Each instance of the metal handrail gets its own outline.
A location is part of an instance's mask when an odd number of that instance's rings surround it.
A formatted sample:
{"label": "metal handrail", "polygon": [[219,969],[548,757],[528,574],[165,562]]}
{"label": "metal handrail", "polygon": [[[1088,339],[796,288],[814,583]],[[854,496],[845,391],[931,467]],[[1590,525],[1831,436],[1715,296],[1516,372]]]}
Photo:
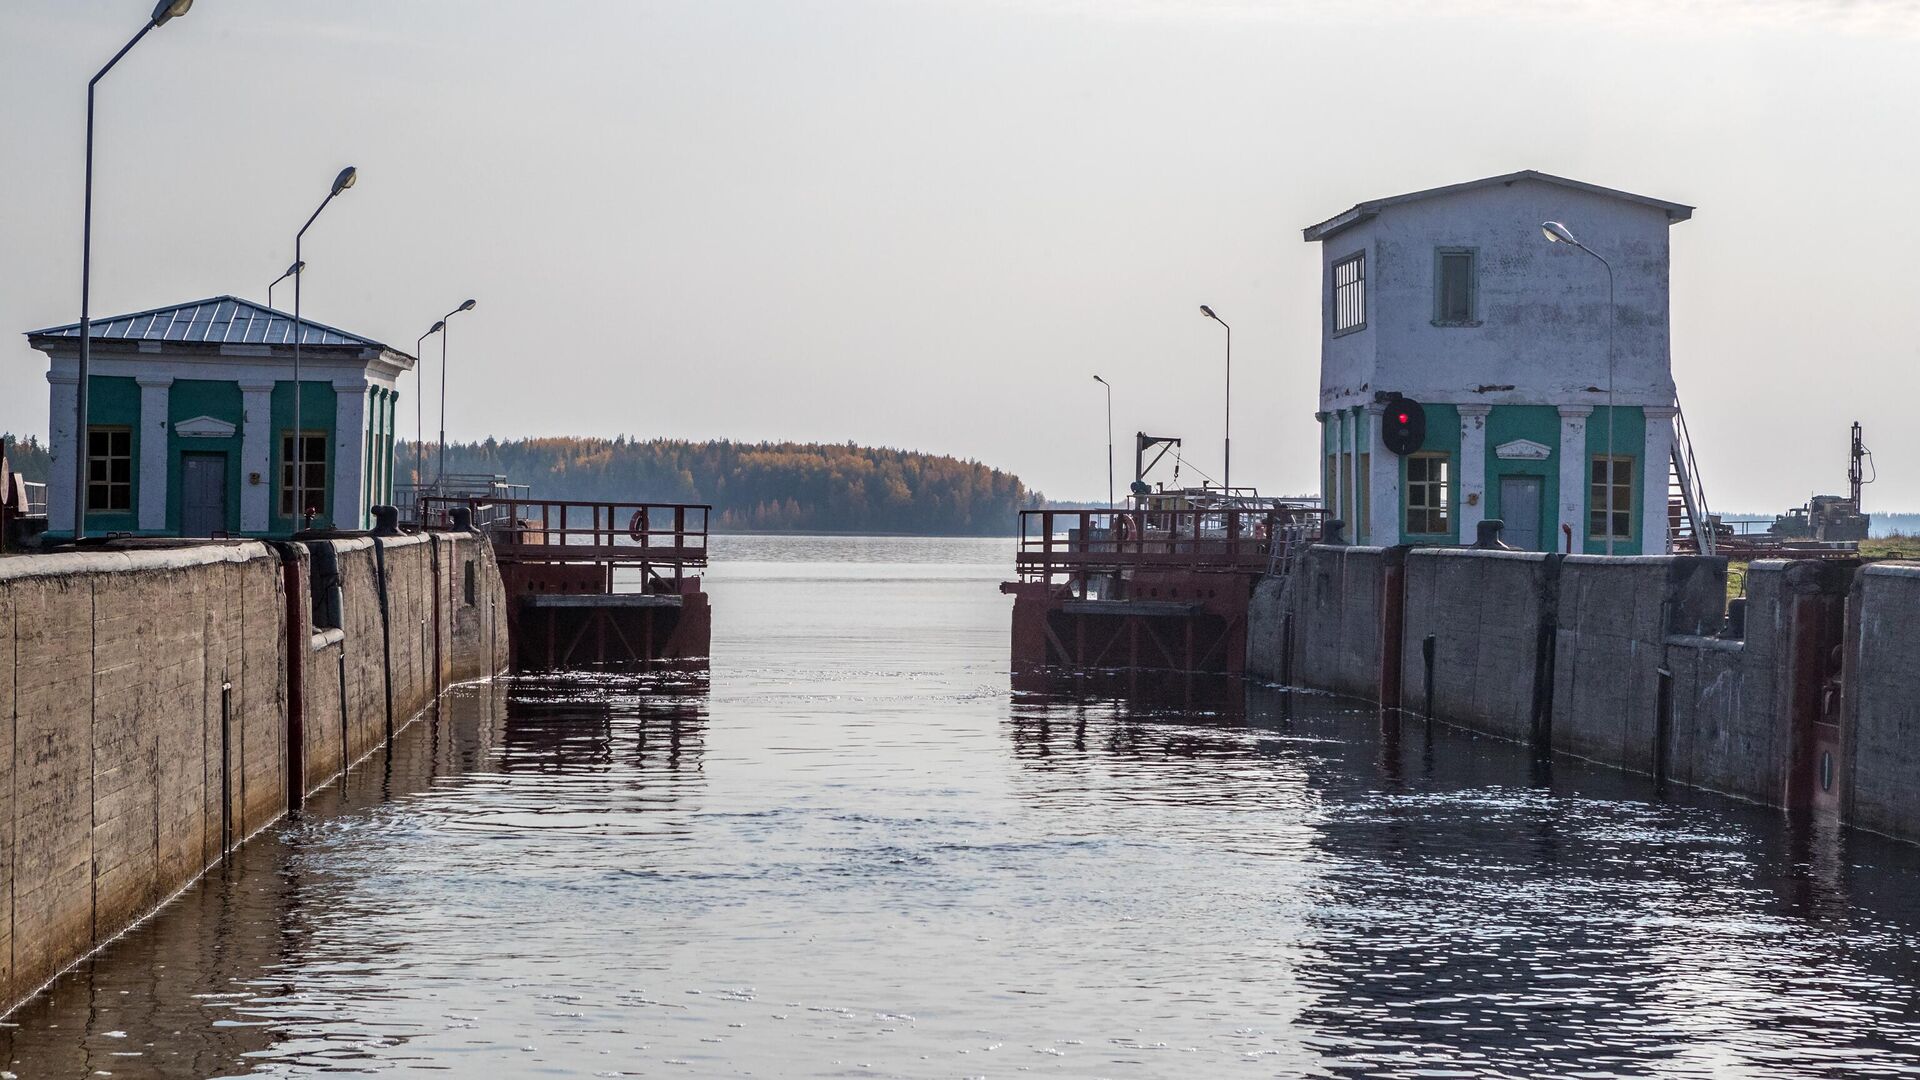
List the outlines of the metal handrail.
{"label": "metal handrail", "polygon": [[1273,569],[1276,552],[1287,558],[1292,547],[1318,537],[1325,509],[1301,505],[1260,509],[1063,511],[1033,510],[1020,512],[1020,545],[1016,555],[1016,569],[1024,578],[1044,580],[1058,574],[1088,574],[1147,568],[1208,572],[1264,573]]}
{"label": "metal handrail", "polygon": [[1673,450],[1675,465],[1680,474],[1682,497],[1691,527],[1693,543],[1702,555],[1714,555],[1717,541],[1703,483],[1700,479],[1696,457],[1684,414],[1676,395],[1673,425],[1675,440]]}
{"label": "metal handrail", "polygon": [[492,535],[497,559],[504,564],[614,563],[705,567],[711,505],[694,504],[429,496],[421,499],[420,520],[444,524],[455,506],[473,511],[475,525]]}

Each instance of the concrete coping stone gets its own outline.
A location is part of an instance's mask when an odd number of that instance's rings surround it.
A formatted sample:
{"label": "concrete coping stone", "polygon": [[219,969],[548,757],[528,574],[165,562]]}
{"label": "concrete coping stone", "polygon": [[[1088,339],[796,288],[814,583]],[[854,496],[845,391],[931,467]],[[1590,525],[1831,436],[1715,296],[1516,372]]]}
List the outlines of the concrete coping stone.
{"label": "concrete coping stone", "polygon": [[1387,550],[1385,547],[1380,546],[1333,544],[1313,544],[1312,549],[1345,553],[1354,553],[1370,555],[1379,554]]}
{"label": "concrete coping stone", "polygon": [[331,544],[337,553],[371,550],[374,545],[373,537],[354,537],[335,540],[322,540],[300,541],[308,545],[323,543]]}
{"label": "concrete coping stone", "polygon": [[1550,558],[1550,553],[1461,548],[1417,548],[1409,552],[1409,556],[1475,559],[1493,559],[1537,563],[1544,563]]}
{"label": "concrete coping stone", "polygon": [[426,534],[413,534],[390,537],[382,537],[378,538],[386,549],[391,549],[422,545],[432,542]]}
{"label": "concrete coping stone", "polygon": [[1920,579],[1920,563],[1912,562],[1881,562],[1865,565],[1862,572],[1868,575],[1875,576]]}
{"label": "concrete coping stone", "polygon": [[273,559],[275,554],[264,544],[257,541],[226,544],[207,544],[176,548],[120,551],[67,552],[0,557],[0,582],[93,573],[122,573],[159,570],[175,570],[224,563],[245,563],[264,558]]}
{"label": "concrete coping stone", "polygon": [[1602,554],[1570,554],[1563,557],[1568,565],[1619,566],[1671,565],[1686,560],[1707,558],[1703,556],[1687,555],[1644,555],[1610,556]]}
{"label": "concrete coping stone", "polygon": [[1736,653],[1744,651],[1745,644],[1743,640],[1691,635],[1669,635],[1666,639],[1666,644],[1671,647],[1682,647],[1721,652]]}

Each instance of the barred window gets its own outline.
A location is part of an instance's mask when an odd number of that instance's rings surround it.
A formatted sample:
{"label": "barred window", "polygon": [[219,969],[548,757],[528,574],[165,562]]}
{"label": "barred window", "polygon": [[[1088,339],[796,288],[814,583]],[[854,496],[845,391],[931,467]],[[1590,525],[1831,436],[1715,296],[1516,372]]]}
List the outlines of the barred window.
{"label": "barred window", "polygon": [[131,429],[126,427],[88,427],[88,462],[87,509],[91,512],[131,511],[131,478],[132,474]]}
{"label": "barred window", "polygon": [[1420,453],[1407,458],[1406,513],[1408,535],[1439,535],[1451,532],[1449,509],[1449,482],[1450,464],[1448,455],[1441,453]]}
{"label": "barred window", "polygon": [[[301,487],[309,513],[317,515],[324,504],[327,474],[327,437],[323,432],[302,432],[303,446],[302,465],[305,471],[305,478]],[[282,436],[281,465],[280,516],[294,517],[295,459],[294,433],[285,431]]]}
{"label": "barred window", "polygon": [[1335,333],[1363,328],[1365,324],[1365,252],[1357,252],[1340,260],[1333,265],[1334,329]]}
{"label": "barred window", "polygon": [[1590,476],[1589,535],[1595,539],[1607,539],[1608,495],[1610,473],[1612,496],[1612,538],[1618,540],[1631,539],[1633,458],[1596,456],[1592,459]]}

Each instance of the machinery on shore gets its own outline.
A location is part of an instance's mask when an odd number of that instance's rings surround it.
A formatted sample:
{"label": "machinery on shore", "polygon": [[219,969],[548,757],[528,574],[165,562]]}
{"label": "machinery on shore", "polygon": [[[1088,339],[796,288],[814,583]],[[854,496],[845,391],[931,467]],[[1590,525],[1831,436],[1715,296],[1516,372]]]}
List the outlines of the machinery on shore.
{"label": "machinery on shore", "polygon": [[1874,479],[1865,475],[1865,466],[1871,462],[1871,451],[1864,446],[1861,423],[1852,423],[1849,468],[1849,496],[1813,495],[1805,505],[1793,508],[1776,518],[1768,530],[1768,535],[1783,540],[1810,540],[1824,543],[1851,542],[1855,544],[1869,536],[1871,518],[1862,509],[1862,488]]}

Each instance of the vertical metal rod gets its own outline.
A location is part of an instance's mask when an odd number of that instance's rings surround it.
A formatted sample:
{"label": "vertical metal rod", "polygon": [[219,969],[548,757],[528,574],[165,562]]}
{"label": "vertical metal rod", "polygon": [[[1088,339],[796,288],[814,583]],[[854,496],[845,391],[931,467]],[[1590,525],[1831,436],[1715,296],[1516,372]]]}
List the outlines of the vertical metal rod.
{"label": "vertical metal rod", "polygon": [[231,738],[231,681],[222,681],[221,696],[221,842],[223,860],[230,855],[232,848]]}
{"label": "vertical metal rod", "polygon": [[347,773],[350,762],[349,753],[349,722],[345,644],[343,640],[339,646],[338,658],[340,733],[342,757],[340,776],[341,788],[344,793],[347,783]]}
{"label": "vertical metal rod", "polygon": [[81,291],[81,309],[74,461],[75,475],[73,514],[73,537],[76,542],[83,536],[87,504],[90,443],[88,428],[91,345],[90,288],[95,98],[96,84],[157,24],[151,19],[88,81],[87,91],[83,214],[83,260]]}
{"label": "vertical metal rod", "polygon": [[446,459],[446,431],[445,427],[447,374],[447,339],[450,333],[450,329],[443,327],[441,334],[442,346],[442,361],[440,387],[439,457],[436,479],[436,488],[444,481]]}

